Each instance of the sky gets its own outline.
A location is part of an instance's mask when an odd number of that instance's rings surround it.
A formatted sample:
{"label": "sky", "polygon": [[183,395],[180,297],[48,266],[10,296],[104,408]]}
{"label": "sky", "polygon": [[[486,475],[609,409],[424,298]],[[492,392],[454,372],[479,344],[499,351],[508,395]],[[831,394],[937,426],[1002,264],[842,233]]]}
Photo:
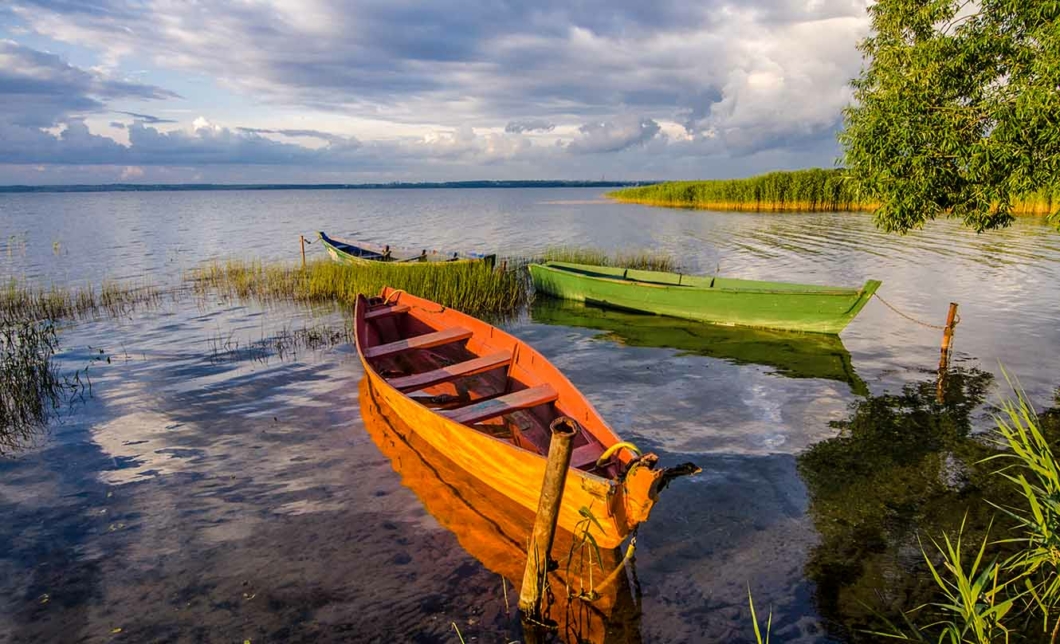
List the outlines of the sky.
{"label": "sky", "polygon": [[12,0],[0,1],[0,184],[139,183],[340,183],[498,179],[633,180],[731,178],[780,169],[834,166],[839,155],[836,134],[862,61],[855,44],[868,34],[867,0],[533,0]]}

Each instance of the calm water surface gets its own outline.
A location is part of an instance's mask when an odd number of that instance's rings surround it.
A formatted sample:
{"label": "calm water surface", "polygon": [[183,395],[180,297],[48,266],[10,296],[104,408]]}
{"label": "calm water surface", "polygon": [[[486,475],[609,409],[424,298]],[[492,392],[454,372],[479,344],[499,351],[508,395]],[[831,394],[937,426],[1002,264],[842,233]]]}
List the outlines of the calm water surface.
{"label": "calm water surface", "polygon": [[[965,483],[945,483],[935,463],[962,457],[964,443],[904,451],[899,464],[846,469],[888,451],[893,440],[854,446],[838,441],[836,423],[885,416],[890,425],[921,433],[909,408],[952,421],[965,432],[988,426],[983,404],[997,399],[1000,361],[1041,407],[1049,407],[1059,380],[1060,235],[1037,220],[1021,220],[1009,230],[977,236],[945,221],[904,237],[882,234],[861,214],[765,215],[664,210],[602,202],[594,189],[210,192],[0,195],[0,277],[78,286],[110,279],[172,284],[203,260],[230,256],[296,260],[299,234],[328,233],[403,244],[527,255],[556,244],[659,249],[677,255],[688,270],[742,277],[843,284],[882,279],[881,296],[918,318],[941,324],[950,300],[961,303],[952,405],[932,406],[940,332],[910,322],[872,301],[835,344],[808,346],[732,332],[715,333],[544,301],[508,328],[543,352],[583,391],[622,436],[672,462],[696,461],[704,472],[673,484],[638,537],[636,572],[641,593],[635,629],[644,641],[746,641],[752,636],[746,598],[749,585],[759,607],[773,606],[776,641],[821,642],[857,640],[858,599],[874,587],[900,593],[915,564],[915,533],[946,526],[983,488],[972,473]],[[454,622],[467,637],[493,642],[518,638],[496,569],[472,556],[434,508],[424,506],[366,430],[359,405],[360,366],[348,342],[309,347],[288,340],[299,329],[342,329],[344,313],[187,297],[127,317],[71,324],[62,330],[63,368],[90,366],[94,395],[68,410],[27,448],[0,463],[0,642],[107,641],[456,641]],[[910,496],[896,508],[891,484]]]}

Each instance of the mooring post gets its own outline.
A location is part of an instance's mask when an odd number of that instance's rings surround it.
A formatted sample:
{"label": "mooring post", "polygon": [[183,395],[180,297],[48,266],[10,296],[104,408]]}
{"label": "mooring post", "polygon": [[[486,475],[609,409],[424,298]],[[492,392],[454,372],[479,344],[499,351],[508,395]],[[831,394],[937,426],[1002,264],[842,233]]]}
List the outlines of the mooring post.
{"label": "mooring post", "polygon": [[566,478],[571,459],[573,440],[579,429],[577,422],[567,417],[559,417],[550,424],[551,439],[536,517],[527,553],[527,560],[520,592],[519,607],[525,617],[540,622],[541,614],[541,597],[549,567],[550,552],[554,537]]}
{"label": "mooring post", "polygon": [[302,268],[304,269],[306,268],[305,245],[305,240],[304,235],[300,235],[300,241],[302,261]]}
{"label": "mooring post", "polygon": [[945,382],[949,364],[950,356],[950,352],[957,316],[958,303],[951,302],[949,308],[941,346],[940,359],[938,370],[937,391],[937,399],[939,403],[944,403],[944,396]]}

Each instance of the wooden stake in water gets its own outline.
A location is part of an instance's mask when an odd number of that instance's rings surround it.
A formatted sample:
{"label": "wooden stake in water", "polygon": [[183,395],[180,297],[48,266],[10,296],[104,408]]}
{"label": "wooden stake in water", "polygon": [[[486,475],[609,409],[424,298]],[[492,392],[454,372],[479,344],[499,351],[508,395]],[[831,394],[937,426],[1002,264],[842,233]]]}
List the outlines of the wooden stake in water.
{"label": "wooden stake in water", "polygon": [[302,268],[305,269],[306,267],[305,244],[306,240],[305,241],[304,235],[300,235],[300,239],[302,262]]}
{"label": "wooden stake in water", "polygon": [[957,317],[958,304],[951,302],[949,308],[941,346],[940,359],[938,370],[937,393],[937,398],[940,403],[944,402],[944,393],[945,381],[948,370],[950,359],[950,353]]}
{"label": "wooden stake in water", "polygon": [[541,621],[541,597],[549,567],[550,554],[563,494],[564,484],[570,464],[574,436],[580,431],[577,422],[567,417],[559,417],[550,425],[551,439],[537,513],[527,555],[527,560],[520,592],[519,607],[525,618]]}

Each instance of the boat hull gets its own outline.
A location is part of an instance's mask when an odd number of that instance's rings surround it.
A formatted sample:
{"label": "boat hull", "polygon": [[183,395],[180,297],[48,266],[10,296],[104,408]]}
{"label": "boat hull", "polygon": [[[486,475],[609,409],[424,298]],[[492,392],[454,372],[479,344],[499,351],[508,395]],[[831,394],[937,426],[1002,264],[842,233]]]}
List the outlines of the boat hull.
{"label": "boat hull", "polygon": [[[366,320],[374,305],[360,295],[355,314],[357,350],[375,400],[437,452],[490,487],[529,511],[536,512],[547,462],[546,453],[538,453],[508,440],[475,428],[428,407],[423,401],[402,392],[372,365],[378,355],[372,349],[379,346]],[[634,460],[627,449],[614,452],[622,467],[620,477],[612,478],[572,466],[568,471],[557,526],[566,531],[582,533],[587,530],[600,547],[617,548],[640,522],[646,521],[660,491],[673,476],[699,471],[689,464],[671,470],[655,467],[658,458],[650,453]],[[473,334],[467,343],[483,356],[502,349],[511,352],[510,372],[526,378],[534,373],[560,392],[557,404],[604,448],[623,444],[590,404],[558,370],[530,346],[495,327],[445,307],[386,288],[379,300],[392,306],[403,306],[434,328],[459,326]]]}
{"label": "boat hull", "polygon": [[707,323],[828,334],[839,334],[861,310],[881,284],[872,279],[859,289],[844,289],[784,283],[690,276],[671,273],[549,262],[545,264],[532,264],[529,268],[536,290],[555,297],[603,306],[694,320]]}
{"label": "boat hull", "polygon": [[[487,255],[480,257],[459,257],[455,259],[447,259],[448,255],[432,251],[420,259],[414,253],[407,257],[393,260],[384,260],[382,255],[374,249],[361,249],[351,244],[331,239],[322,232],[317,235],[323,247],[332,261],[343,264],[354,266],[377,265],[381,263],[399,267],[412,267],[428,263],[435,265],[465,265],[471,263],[484,263],[492,268],[495,263],[496,255]],[[347,250],[355,248],[363,254],[356,254]]]}

